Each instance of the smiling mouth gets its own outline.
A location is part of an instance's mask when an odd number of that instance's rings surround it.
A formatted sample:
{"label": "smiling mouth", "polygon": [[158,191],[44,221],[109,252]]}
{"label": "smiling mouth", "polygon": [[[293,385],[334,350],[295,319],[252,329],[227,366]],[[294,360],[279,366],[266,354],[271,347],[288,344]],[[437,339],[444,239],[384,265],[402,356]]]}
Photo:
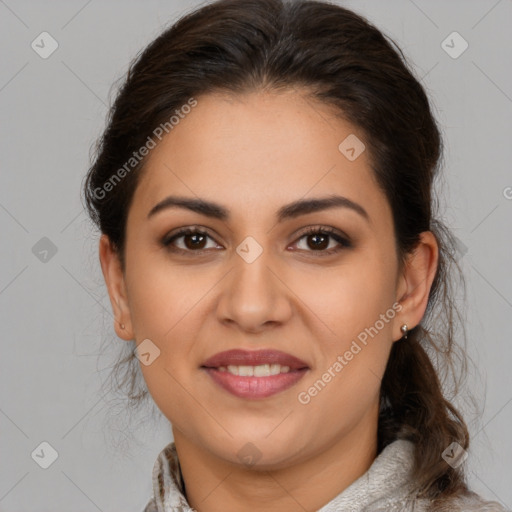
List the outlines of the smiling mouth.
{"label": "smiling mouth", "polygon": [[224,390],[240,398],[251,399],[259,399],[269,397],[279,393],[291,387],[304,377],[309,368],[305,362],[289,354],[279,351],[271,350],[249,351],[236,349],[217,354],[206,361],[200,368],[208,374],[214,382]]}

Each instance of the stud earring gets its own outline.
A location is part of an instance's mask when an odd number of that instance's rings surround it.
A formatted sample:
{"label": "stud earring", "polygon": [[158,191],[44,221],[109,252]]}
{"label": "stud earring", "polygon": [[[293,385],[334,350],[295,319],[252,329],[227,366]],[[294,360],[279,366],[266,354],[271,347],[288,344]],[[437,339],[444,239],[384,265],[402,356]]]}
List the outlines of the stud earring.
{"label": "stud earring", "polygon": [[408,328],[406,324],[403,324],[401,327],[401,331],[403,334],[403,339],[407,339],[408,335]]}
{"label": "stud earring", "polygon": [[125,325],[123,324],[122,323],[120,327],[122,327],[120,328],[124,330],[125,329]]}

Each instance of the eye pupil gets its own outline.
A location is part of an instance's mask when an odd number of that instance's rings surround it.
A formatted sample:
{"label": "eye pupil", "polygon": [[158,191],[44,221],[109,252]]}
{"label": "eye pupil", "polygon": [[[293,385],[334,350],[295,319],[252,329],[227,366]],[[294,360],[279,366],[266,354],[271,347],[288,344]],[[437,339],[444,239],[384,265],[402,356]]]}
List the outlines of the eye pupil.
{"label": "eye pupil", "polygon": [[[310,239],[314,239],[313,246],[309,246],[315,250],[322,249],[328,247],[328,238],[330,237],[320,234],[317,233],[309,236]],[[323,242],[318,243],[319,239],[323,239]]]}
{"label": "eye pupil", "polygon": [[[203,248],[201,244],[202,242],[203,244],[205,239],[204,235],[196,233],[192,233],[184,236],[185,244],[186,245],[188,249],[192,249]],[[192,237],[195,240],[191,243],[189,243],[189,242]],[[199,245],[197,242],[201,237],[203,240],[199,240]]]}

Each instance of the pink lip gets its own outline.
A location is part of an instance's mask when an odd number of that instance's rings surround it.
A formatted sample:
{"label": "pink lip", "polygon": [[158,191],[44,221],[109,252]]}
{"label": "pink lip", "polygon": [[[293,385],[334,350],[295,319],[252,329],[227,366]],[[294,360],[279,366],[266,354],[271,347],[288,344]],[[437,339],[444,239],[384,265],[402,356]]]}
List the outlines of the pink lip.
{"label": "pink lip", "polygon": [[236,396],[243,398],[256,399],[265,398],[278,393],[292,386],[300,380],[307,372],[306,368],[276,375],[263,377],[255,377],[253,376],[243,377],[231,374],[227,371],[220,371],[214,368],[204,368],[213,380],[224,389]]}
{"label": "pink lip", "polygon": [[283,366],[289,366],[291,370],[295,370],[308,368],[307,363],[287,353],[275,350],[269,349],[250,351],[239,349],[235,349],[218,353],[213,356],[204,362],[202,366],[209,368],[217,368],[221,366],[236,365],[244,365],[253,366],[265,364],[279,364]]}
{"label": "pink lip", "polygon": [[[238,349],[219,353],[205,361],[201,368],[205,370],[214,382],[233,395],[243,398],[256,399],[268,397],[278,393],[294,385],[305,375],[309,368],[305,362],[289,354],[280,351],[270,350],[249,351]],[[262,377],[246,376],[248,377],[234,375],[226,371],[220,371],[217,367],[232,365],[244,365],[255,366],[264,364],[278,364],[291,367],[289,372],[276,375]]]}

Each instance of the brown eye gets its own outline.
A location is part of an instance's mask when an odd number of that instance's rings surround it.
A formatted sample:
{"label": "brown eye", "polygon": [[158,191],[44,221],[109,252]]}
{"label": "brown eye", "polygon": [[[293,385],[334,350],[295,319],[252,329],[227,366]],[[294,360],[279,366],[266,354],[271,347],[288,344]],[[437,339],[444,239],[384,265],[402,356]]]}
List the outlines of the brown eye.
{"label": "brown eye", "polygon": [[206,239],[206,235],[201,234],[197,233],[185,235],[184,234],[183,239],[188,250],[189,249],[204,249]]}
{"label": "brown eye", "polygon": [[[163,245],[171,250],[174,250],[180,252],[199,252],[208,249],[206,245],[208,237],[211,239],[207,232],[195,229],[188,228],[180,231],[170,237],[166,237],[162,242]],[[180,247],[175,245],[175,242],[180,239],[183,239],[183,246]]]}
{"label": "brown eye", "polygon": [[319,250],[326,249],[329,244],[330,235],[320,234],[322,233],[318,233],[311,235],[307,235],[308,247],[314,250]]}
{"label": "brown eye", "polygon": [[[331,228],[326,228],[312,227],[307,230],[298,240],[306,239],[305,247],[299,249],[304,250],[307,252],[320,253],[317,255],[328,255],[338,252],[344,248],[348,248],[352,247],[351,242],[346,238],[342,236]],[[332,246],[330,248],[331,241],[337,242]]]}

